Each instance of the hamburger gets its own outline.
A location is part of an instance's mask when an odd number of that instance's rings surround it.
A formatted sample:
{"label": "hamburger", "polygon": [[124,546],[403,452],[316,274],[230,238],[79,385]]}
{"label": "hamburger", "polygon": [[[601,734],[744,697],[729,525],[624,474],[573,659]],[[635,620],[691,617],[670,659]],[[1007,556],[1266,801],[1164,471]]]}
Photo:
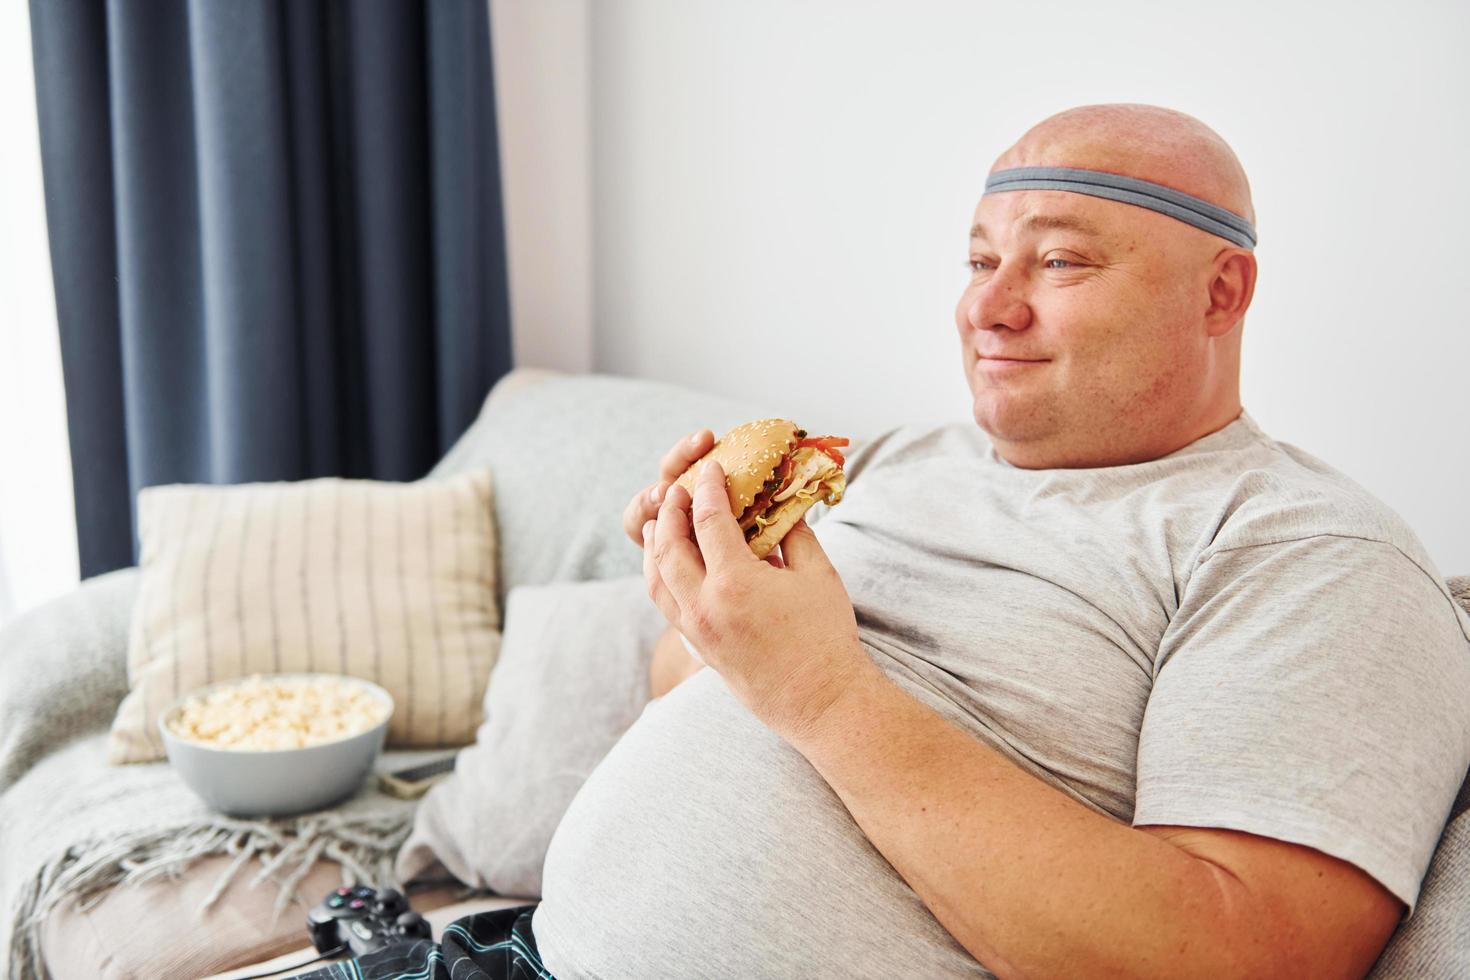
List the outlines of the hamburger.
{"label": "hamburger", "polygon": [[812,437],[793,422],[783,419],[764,419],[748,422],[729,431],[674,481],[693,497],[695,482],[707,461],[718,461],[724,473],[730,508],[756,557],[765,558],[818,500],[834,506],[841,500],[845,489],[844,457],[840,449],[849,444],[849,439],[830,436]]}

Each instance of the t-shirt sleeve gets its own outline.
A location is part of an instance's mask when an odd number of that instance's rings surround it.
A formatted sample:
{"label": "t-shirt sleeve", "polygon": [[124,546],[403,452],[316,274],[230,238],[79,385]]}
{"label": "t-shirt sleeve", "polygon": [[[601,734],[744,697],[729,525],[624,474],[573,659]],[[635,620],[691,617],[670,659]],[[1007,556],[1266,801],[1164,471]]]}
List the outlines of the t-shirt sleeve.
{"label": "t-shirt sleeve", "polygon": [[1172,824],[1232,829],[1308,846],[1358,866],[1412,908],[1470,759],[1470,648],[1461,617],[1436,579],[1392,544],[1345,536],[1322,535],[1213,553],[1196,568],[1161,644],[1140,734],[1134,825]]}

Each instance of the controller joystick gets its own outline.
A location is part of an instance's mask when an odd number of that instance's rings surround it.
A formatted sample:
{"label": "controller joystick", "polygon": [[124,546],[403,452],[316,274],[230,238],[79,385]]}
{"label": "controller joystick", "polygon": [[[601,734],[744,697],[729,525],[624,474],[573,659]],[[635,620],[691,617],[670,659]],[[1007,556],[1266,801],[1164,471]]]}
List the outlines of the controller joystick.
{"label": "controller joystick", "polygon": [[376,914],[394,918],[409,908],[407,902],[397,890],[387,889],[377,894],[373,907]]}

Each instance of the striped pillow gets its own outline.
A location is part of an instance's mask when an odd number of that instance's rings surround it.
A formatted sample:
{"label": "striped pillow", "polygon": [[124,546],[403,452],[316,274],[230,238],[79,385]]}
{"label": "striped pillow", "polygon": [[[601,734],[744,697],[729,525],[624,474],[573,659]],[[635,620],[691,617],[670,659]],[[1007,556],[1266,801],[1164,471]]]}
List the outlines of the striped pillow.
{"label": "striped pillow", "polygon": [[397,702],[387,741],[398,746],[462,745],[474,740],[488,675],[499,653],[501,623],[496,601],[496,541],[490,472],[481,469],[449,478],[405,484],[336,479],[228,486],[175,485],[144,488],[137,503],[141,550],[140,587],[133,613],[128,658],[129,689],[112,726],[109,756],[115,764],[164,758],[156,719],[175,699],[205,684],[260,673],[311,671],[353,675],[382,685]]}

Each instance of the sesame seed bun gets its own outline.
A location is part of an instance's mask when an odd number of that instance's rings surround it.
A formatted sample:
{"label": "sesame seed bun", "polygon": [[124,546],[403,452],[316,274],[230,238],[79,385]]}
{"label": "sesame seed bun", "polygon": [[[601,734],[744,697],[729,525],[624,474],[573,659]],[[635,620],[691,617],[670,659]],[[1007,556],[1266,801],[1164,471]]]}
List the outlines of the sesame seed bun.
{"label": "sesame seed bun", "polygon": [[798,426],[793,422],[783,419],[762,419],[743,424],[729,431],[703,456],[693,464],[675,481],[693,497],[695,482],[705,463],[711,459],[718,461],[726,477],[726,486],[732,512],[736,517],[745,512],[785,458],[796,447]]}

